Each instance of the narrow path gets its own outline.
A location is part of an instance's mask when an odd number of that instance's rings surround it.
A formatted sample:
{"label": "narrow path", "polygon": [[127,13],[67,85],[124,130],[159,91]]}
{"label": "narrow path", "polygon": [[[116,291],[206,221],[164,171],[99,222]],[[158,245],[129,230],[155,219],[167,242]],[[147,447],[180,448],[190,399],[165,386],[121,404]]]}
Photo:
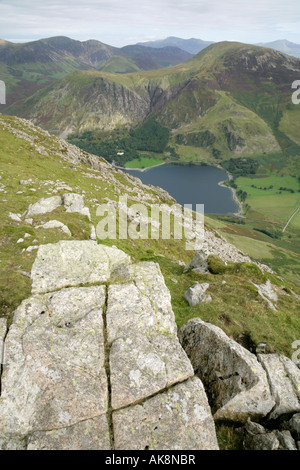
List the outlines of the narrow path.
{"label": "narrow path", "polygon": [[282,231],[282,233],[284,233],[289,224],[295,215],[296,215],[300,208],[300,203],[298,207],[299,208],[297,208],[289,219]]}

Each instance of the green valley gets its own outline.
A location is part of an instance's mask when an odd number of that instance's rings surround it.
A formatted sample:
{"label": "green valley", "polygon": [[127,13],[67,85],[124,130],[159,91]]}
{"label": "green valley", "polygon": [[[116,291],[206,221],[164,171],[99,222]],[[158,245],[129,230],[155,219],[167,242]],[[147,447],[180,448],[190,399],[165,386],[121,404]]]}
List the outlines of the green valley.
{"label": "green valley", "polygon": [[[258,260],[268,259],[273,268],[299,283],[299,212],[294,213],[299,205],[299,182],[297,178],[300,174],[299,116],[300,108],[291,103],[291,84],[300,76],[300,60],[271,49],[232,42],[223,42],[210,45],[194,57],[175,66],[146,71],[134,71],[132,58],[113,54],[103,66],[106,71],[88,70],[75,71],[9,108],[6,112],[28,118],[43,128],[66,139],[82,149],[117,165],[132,168],[145,168],[165,162],[189,164],[209,164],[224,167],[232,176],[231,185],[244,205],[244,218],[219,218],[220,232],[241,246],[248,246]],[[116,64],[123,73],[114,73]],[[269,243],[277,249],[269,249]]]}

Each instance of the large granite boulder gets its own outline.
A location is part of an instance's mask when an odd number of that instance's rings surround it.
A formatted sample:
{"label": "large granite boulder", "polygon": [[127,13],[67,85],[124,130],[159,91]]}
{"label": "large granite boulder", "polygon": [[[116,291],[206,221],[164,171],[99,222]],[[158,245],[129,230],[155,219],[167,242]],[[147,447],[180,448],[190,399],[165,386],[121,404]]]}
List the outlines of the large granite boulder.
{"label": "large granite boulder", "polygon": [[5,362],[1,379],[0,420],[0,449],[57,450],[146,449],[205,450],[218,449],[214,422],[202,383],[195,375],[190,362],[179,342],[170,296],[157,263],[144,263],[132,264],[129,256],[119,250],[99,245],[91,241],[69,241],[40,247],[32,271],[32,296],[23,302],[17,310],[8,332],[0,335],[5,342]]}
{"label": "large granite boulder", "polygon": [[214,415],[215,420],[237,421],[243,423],[249,418],[255,421],[267,415],[273,407],[275,402],[271,394],[266,374],[261,365],[253,354],[231,339],[219,328],[211,324],[203,322],[200,318],[190,319],[179,331],[179,338],[181,343],[192,363],[197,376],[203,381]]}

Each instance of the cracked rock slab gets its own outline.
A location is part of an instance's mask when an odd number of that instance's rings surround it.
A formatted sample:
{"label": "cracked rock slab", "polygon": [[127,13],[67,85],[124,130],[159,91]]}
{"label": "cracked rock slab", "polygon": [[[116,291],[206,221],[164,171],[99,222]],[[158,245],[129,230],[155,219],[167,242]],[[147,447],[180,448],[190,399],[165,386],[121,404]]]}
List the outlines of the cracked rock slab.
{"label": "cracked rock slab", "polygon": [[16,311],[13,322],[5,341],[5,364],[2,379],[2,392],[0,402],[0,434],[2,438],[2,447],[7,447],[4,436],[8,436],[9,446],[19,446],[29,434],[41,431],[45,432],[66,428],[98,416],[104,416],[107,410],[108,395],[105,362],[102,314],[106,296],[104,286],[85,288],[72,288],[51,294],[34,296],[23,302]]}
{"label": "cracked rock slab", "polygon": [[160,309],[156,308],[155,298],[159,297],[158,284],[152,291],[153,296],[149,298],[145,293],[146,278],[145,284],[140,281],[143,288],[141,292],[134,283],[119,285],[113,285],[108,288],[107,319],[107,327],[108,341],[110,345],[110,360],[112,403],[112,408],[116,409],[134,403],[151,395],[173,384],[184,380],[194,375],[192,366],[178,340],[175,320],[169,315],[164,314],[164,309],[171,310],[171,305],[162,304]]}
{"label": "cracked rock slab", "polygon": [[264,369],[253,354],[231,339],[219,328],[214,325],[204,322],[198,317],[187,322],[179,331],[179,338],[181,343],[192,363],[196,374],[203,382],[209,398],[215,420],[225,420],[241,422],[246,422],[248,418],[256,420],[267,415],[275,405]]}
{"label": "cracked rock slab", "polygon": [[89,239],[85,241],[61,241],[55,244],[49,244],[40,246],[31,272],[32,284],[32,293],[44,293],[64,288],[64,287],[96,283],[103,283],[108,281],[111,275],[112,271],[120,265],[130,263],[130,257],[126,254],[116,248],[112,248],[97,244]]}
{"label": "cracked rock slab", "polygon": [[44,432],[37,432],[30,436],[27,445],[27,450],[106,450],[110,450],[110,442],[108,424],[105,414],[98,417],[80,422],[72,426],[56,430]]}
{"label": "cracked rock slab", "polygon": [[214,423],[202,383],[198,378],[194,377],[187,381],[177,385],[141,403],[113,413],[113,420],[115,435],[115,450],[218,450],[218,446]]}

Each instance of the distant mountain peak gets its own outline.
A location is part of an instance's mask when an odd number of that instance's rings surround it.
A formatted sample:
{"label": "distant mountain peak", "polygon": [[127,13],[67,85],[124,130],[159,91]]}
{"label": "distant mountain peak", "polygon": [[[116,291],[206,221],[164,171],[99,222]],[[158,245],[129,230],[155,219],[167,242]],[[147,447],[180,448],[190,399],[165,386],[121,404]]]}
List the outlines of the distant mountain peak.
{"label": "distant mountain peak", "polygon": [[257,45],[261,46],[271,48],[289,55],[291,55],[295,57],[300,58],[300,45],[292,42],[286,39],[279,39],[281,40],[277,40],[267,43],[260,43]]}
{"label": "distant mountain peak", "polygon": [[154,48],[171,47],[176,47],[181,49],[194,55],[198,53],[202,50],[214,42],[212,41],[202,41],[204,40],[194,38],[184,39],[173,36],[171,36],[164,39],[152,41],[137,43],[140,45]]}

